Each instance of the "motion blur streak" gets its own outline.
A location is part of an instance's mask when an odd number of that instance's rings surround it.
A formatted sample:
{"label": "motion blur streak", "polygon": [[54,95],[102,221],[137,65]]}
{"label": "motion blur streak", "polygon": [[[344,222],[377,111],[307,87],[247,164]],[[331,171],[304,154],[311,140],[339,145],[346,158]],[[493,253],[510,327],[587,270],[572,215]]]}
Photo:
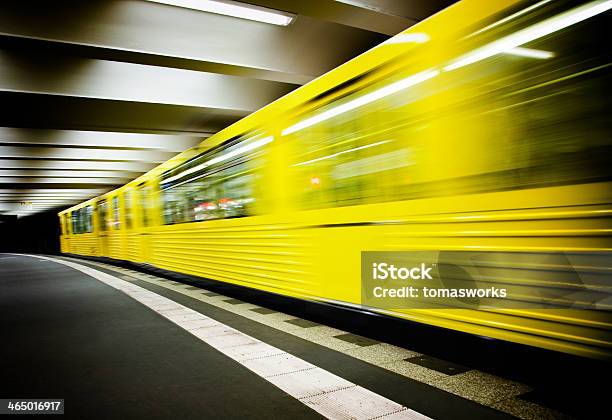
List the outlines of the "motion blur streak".
{"label": "motion blur streak", "polygon": [[511,50],[516,47],[543,37],[597,15],[606,11],[612,8],[612,0],[595,1],[544,21],[499,40],[466,55],[460,58],[453,63],[444,67],[444,70],[449,71],[468,65],[487,58],[497,54]]}
{"label": "motion blur streak", "polygon": [[440,71],[434,70],[428,70],[407,77],[392,84],[381,88],[375,91],[344,104],[326,111],[320,114],[305,120],[286,129],[281,133],[284,135],[290,134],[313,125],[355,109],[400,91],[416,85],[432,78],[438,75]]}

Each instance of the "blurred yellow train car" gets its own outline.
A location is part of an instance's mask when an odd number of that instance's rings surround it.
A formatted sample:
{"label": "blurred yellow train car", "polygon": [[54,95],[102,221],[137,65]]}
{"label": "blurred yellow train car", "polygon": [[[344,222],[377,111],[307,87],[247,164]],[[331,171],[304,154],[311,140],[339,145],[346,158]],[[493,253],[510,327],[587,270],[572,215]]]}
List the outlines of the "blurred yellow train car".
{"label": "blurred yellow train car", "polygon": [[[61,212],[61,252],[125,260],[292,297],[356,307],[361,304],[360,251],[472,251],[495,257],[488,276],[491,283],[517,283],[536,293],[544,278],[562,288],[588,288],[611,292],[612,149],[610,83],[611,1],[542,1],[536,2],[475,0],[460,2],[265,107],[123,187]],[[371,310],[426,324],[593,358],[609,358],[612,354],[612,316],[604,309],[429,309]],[[554,254],[570,262],[572,267],[549,257]]]}

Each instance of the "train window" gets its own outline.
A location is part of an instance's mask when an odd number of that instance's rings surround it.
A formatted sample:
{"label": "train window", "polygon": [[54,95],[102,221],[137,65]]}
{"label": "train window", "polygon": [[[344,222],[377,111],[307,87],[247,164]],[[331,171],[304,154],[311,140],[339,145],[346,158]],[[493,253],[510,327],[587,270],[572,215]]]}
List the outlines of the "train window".
{"label": "train window", "polygon": [[140,211],[141,219],[142,226],[145,227],[149,226],[149,215],[148,217],[149,207],[148,201],[149,199],[150,189],[143,183],[137,188],[136,193],[137,194]]}
{"label": "train window", "polygon": [[[609,52],[606,44],[592,39],[610,39],[612,13],[585,14],[584,10],[595,7],[596,1],[576,7],[576,1],[543,3],[536,12],[526,14],[509,12],[457,36],[457,44],[440,46],[426,44],[415,48],[403,69],[385,77],[384,81],[334,102],[287,127],[282,133],[295,151],[291,163],[298,181],[295,199],[301,208],[321,208],[450,195],[465,194],[609,180],[612,176],[608,158],[612,153],[612,136],[609,115],[612,99],[607,93],[609,82]],[[524,40],[517,48],[495,52],[495,47],[517,39]],[[542,35],[545,27],[556,27],[556,31]],[[442,57],[434,62],[432,57]]]}
{"label": "train window", "polygon": [[78,218],[79,214],[79,210],[75,210],[71,212],[72,232],[74,234],[79,234],[80,232],[79,220]]}
{"label": "train window", "polygon": [[75,234],[89,233],[92,232],[92,214],[93,210],[92,206],[87,206],[87,207],[76,210],[71,213],[72,229],[72,233]]}
{"label": "train window", "polygon": [[74,230],[74,212],[68,212],[70,213],[66,213],[66,224],[67,222],[70,226],[70,233],[74,235],[76,233]]}
{"label": "train window", "polygon": [[119,216],[120,212],[119,203],[119,198],[118,196],[114,196],[112,200],[112,228],[116,230],[117,229],[119,229],[120,225],[120,221]]}
{"label": "train window", "polygon": [[77,210],[77,217],[78,233],[81,234],[85,232],[85,212],[84,208],[82,208]]}
{"label": "train window", "polygon": [[[291,162],[291,168],[299,183],[296,200],[299,207],[308,209],[372,203],[394,199],[396,186],[414,178],[415,150],[418,146],[413,136],[404,136],[396,126],[393,131],[387,124],[394,128],[397,111],[391,111],[389,102],[381,101],[364,108],[358,113],[319,123],[315,126],[300,131],[289,137],[295,153]],[[410,118],[410,111],[406,110],[405,116]]]}
{"label": "train window", "polygon": [[82,209],[84,210],[83,215],[83,233],[91,233],[93,230],[92,215],[93,211],[93,207],[90,205]]}
{"label": "train window", "polygon": [[103,199],[99,201],[97,205],[98,215],[98,223],[99,229],[102,233],[103,232],[107,230],[107,211],[108,213],[107,205],[107,201]]}
{"label": "train window", "polygon": [[79,234],[81,234],[85,232],[85,212],[84,208],[82,208],[77,211],[77,217],[79,230]]}
{"label": "train window", "polygon": [[163,216],[165,224],[249,216],[254,214],[255,192],[258,174],[261,167],[266,144],[272,141],[272,137],[254,136],[245,136],[230,141],[207,152],[164,174],[161,181],[161,188],[163,203]]}
{"label": "train window", "polygon": [[131,192],[129,191],[125,191],[123,195],[124,208],[125,220],[125,225],[126,229],[131,229],[132,227],[132,203]]}

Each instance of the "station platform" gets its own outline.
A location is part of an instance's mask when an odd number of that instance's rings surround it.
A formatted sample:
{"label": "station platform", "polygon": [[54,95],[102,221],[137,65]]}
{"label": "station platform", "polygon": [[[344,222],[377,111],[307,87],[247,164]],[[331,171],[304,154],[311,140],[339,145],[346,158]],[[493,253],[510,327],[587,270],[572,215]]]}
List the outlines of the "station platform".
{"label": "station platform", "polygon": [[64,398],[66,418],[152,418],[259,418],[480,419],[525,418],[566,418],[565,414],[525,398],[534,392],[532,386],[435,358],[413,351],[187,284],[102,263],[69,258],[0,253],[0,324],[4,341],[0,349],[0,398]]}

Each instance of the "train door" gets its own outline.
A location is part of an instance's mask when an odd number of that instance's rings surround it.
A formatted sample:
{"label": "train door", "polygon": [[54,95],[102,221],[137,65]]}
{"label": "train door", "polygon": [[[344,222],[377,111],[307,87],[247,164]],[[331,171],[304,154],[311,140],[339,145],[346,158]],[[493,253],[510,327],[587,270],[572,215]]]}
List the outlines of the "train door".
{"label": "train door", "polygon": [[136,190],[136,205],[138,213],[137,222],[140,228],[139,243],[139,261],[144,262],[149,261],[149,235],[150,217],[149,212],[150,188],[144,183],[139,184]]}
{"label": "train door", "polygon": [[100,255],[103,256],[108,256],[108,230],[107,219],[108,207],[106,199],[102,199],[96,203],[96,208],[98,215],[98,226],[99,235],[98,235]]}
{"label": "train door", "polygon": [[62,222],[64,235],[63,237],[64,241],[63,243],[62,252],[67,253],[71,253],[71,240],[70,242],[71,236],[71,212],[68,212],[62,215]]}
{"label": "train door", "polygon": [[125,189],[122,194],[123,204],[123,224],[124,234],[123,247],[124,245],[123,259],[129,261],[138,262],[140,258],[139,247],[140,249],[139,232],[137,228],[135,217],[133,217],[134,205],[134,195],[132,189]]}

